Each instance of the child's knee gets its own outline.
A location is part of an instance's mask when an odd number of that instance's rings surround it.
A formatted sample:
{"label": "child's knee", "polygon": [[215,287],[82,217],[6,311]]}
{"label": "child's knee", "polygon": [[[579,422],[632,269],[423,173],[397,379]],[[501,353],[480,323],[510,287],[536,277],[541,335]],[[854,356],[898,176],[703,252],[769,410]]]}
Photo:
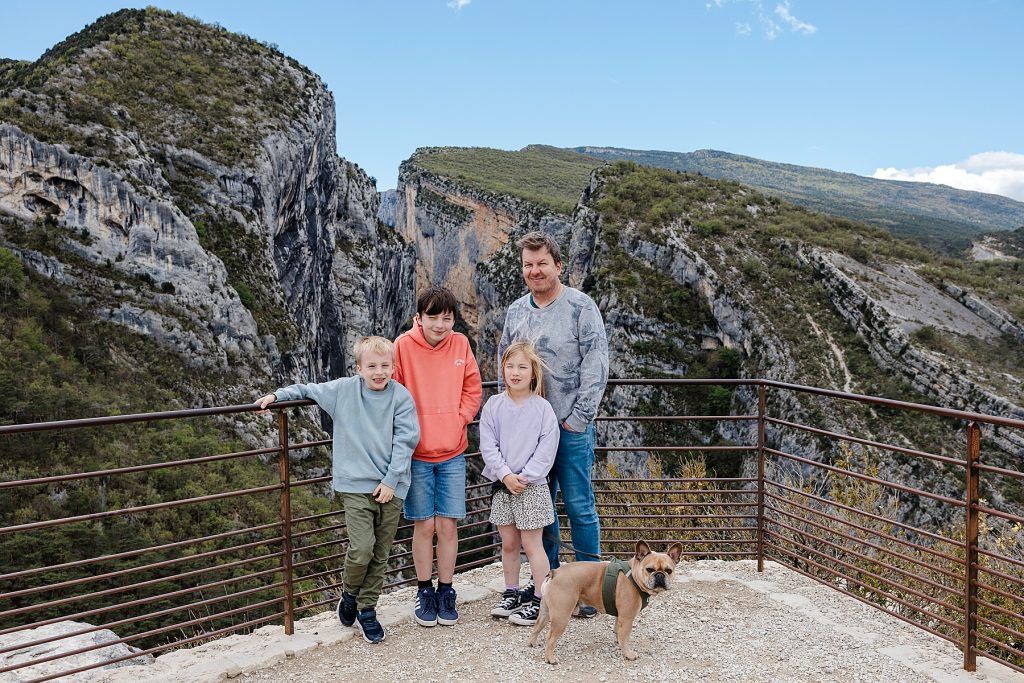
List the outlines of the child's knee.
{"label": "child's knee", "polygon": [[428,534],[432,536],[435,532],[436,526],[435,521],[436,517],[432,517],[425,520],[416,520],[414,523],[414,531],[416,534],[423,535]]}
{"label": "child's knee", "polygon": [[372,545],[358,544],[360,545],[350,545],[346,554],[346,563],[357,566],[367,566],[373,558],[374,549]]}
{"label": "child's knee", "polygon": [[440,517],[435,517],[434,527],[439,538],[444,538],[449,540],[457,537],[457,520],[452,518]]}

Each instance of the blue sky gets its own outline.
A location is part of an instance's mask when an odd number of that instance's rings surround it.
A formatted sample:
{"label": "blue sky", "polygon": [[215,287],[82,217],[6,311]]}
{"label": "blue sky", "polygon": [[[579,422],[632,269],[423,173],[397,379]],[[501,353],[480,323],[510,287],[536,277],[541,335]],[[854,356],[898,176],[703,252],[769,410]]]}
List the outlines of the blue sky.
{"label": "blue sky", "polygon": [[[1024,5],[1020,0],[828,0],[678,0],[615,2],[592,0],[395,0],[266,2],[259,0],[163,1],[157,5],[273,43],[322,76],[337,99],[338,152],[377,178],[380,190],[395,186],[399,163],[420,146],[451,145],[517,149],[534,142],[562,146],[597,145],[681,151],[710,148],[782,162],[830,168],[859,174],[979,185],[971,188],[1024,197],[1024,59],[1019,47]],[[30,60],[99,16],[133,3],[92,0],[51,0],[45,3],[1,1],[0,56]]]}

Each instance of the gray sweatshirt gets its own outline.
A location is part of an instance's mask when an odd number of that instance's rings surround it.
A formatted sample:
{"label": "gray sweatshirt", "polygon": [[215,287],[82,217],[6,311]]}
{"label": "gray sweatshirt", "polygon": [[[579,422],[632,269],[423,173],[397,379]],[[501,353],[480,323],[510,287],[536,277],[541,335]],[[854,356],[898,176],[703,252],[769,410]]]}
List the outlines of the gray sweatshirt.
{"label": "gray sweatshirt", "polygon": [[565,421],[573,431],[582,431],[594,420],[608,380],[608,347],[602,316],[594,301],[587,294],[565,285],[558,299],[543,308],[534,307],[530,293],[514,302],[508,308],[499,347],[499,358],[513,341],[524,340],[532,342],[548,367],[544,375],[546,398],[551,404],[559,422]]}
{"label": "gray sweatshirt", "polygon": [[274,391],[278,401],[312,399],[333,418],[332,485],[335,491],[349,493],[372,493],[380,482],[393,489],[395,497],[404,500],[410,487],[412,453],[419,440],[419,426],[413,399],[405,387],[391,379],[383,391],[370,390],[359,375],[315,384],[296,384]]}

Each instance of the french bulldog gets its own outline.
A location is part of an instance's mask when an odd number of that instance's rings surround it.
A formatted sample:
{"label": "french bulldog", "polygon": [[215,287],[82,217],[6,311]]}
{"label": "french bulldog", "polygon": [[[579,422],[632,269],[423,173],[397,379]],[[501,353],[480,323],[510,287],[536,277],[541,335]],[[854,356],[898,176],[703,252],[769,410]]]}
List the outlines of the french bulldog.
{"label": "french bulldog", "polygon": [[[610,562],[575,562],[556,569],[542,585],[542,600],[537,620],[529,635],[528,646],[535,647],[544,628],[550,623],[550,628],[545,645],[545,660],[550,664],[557,664],[554,647],[566,628],[573,610],[578,602],[594,606],[601,613],[609,613],[603,601],[603,587]],[[640,655],[628,645],[635,619],[646,602],[646,597],[662,593],[671,587],[674,571],[683,551],[681,543],[674,543],[666,553],[654,553],[643,540],[635,545],[635,554],[628,562],[632,580],[623,572],[618,572],[614,590],[614,608],[617,613],[615,628],[618,645],[627,660],[635,660]]]}

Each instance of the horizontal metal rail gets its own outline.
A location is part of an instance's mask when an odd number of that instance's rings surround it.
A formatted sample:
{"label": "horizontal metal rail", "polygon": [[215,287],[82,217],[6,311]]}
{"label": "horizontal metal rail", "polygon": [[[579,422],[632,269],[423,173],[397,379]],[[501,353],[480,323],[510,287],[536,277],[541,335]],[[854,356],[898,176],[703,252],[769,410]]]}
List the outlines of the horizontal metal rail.
{"label": "horizontal metal rail", "polygon": [[838,474],[858,479],[867,482],[894,489],[908,494],[917,495],[958,507],[966,507],[966,502],[908,486],[893,483],[879,478],[866,475],[791,454],[771,448],[765,447],[764,452],[790,460],[822,469]]}
{"label": "horizontal metal rail", "polygon": [[[962,566],[964,562],[955,557],[939,553],[921,545],[851,522],[847,521],[800,504],[788,499],[766,491],[765,496],[785,504],[838,523],[853,527],[867,534],[897,542],[912,549],[940,557],[954,564],[958,564]],[[843,537],[881,551],[889,553],[895,556],[938,572],[962,582],[963,576],[890,549],[870,542],[863,539],[857,539],[847,534],[842,534]],[[801,518],[808,523],[827,531],[832,531],[821,524]],[[783,514],[787,513],[773,507],[772,509]]]}
{"label": "horizontal metal rail", "polygon": [[966,466],[966,462],[962,459],[938,455],[918,450],[906,448],[862,438],[812,427],[772,417],[765,417],[765,423],[788,427],[842,441],[846,441],[879,449],[886,450],[943,463],[962,467]]}
{"label": "horizontal metal rail", "polygon": [[[855,508],[851,506],[834,501],[770,480],[765,480],[766,485],[774,486],[791,493],[809,498],[818,502],[842,509],[883,523],[891,525],[912,533],[918,534],[944,544],[957,545],[954,541],[944,536],[923,530],[908,524]],[[951,561],[959,562],[963,565],[963,560],[944,553],[937,552],[922,546],[922,548],[935,555]],[[901,542],[900,538],[893,536],[885,536],[891,540]]]}
{"label": "horizontal metal rail", "polygon": [[221,461],[268,454],[277,452],[277,448],[263,448],[246,451],[162,462],[126,467],[30,479],[0,482],[0,489],[9,488],[51,484],[96,477],[105,477],[163,469],[206,464]]}
{"label": "horizontal metal rail", "polygon": [[[777,558],[784,566],[964,648],[966,669],[976,653],[1019,671],[1024,654],[1015,648],[1024,638],[1022,582],[1014,570],[1024,568],[1024,560],[985,548],[969,534],[966,543],[877,514],[765,478],[759,477],[593,477],[601,521],[606,557],[629,557],[638,536],[655,545],[683,541],[685,558]],[[271,485],[15,525],[0,529],[0,539],[75,524],[85,524],[123,515],[140,516],[162,510],[250,496],[281,497],[282,521],[90,558],[73,559],[50,567],[12,568],[0,581],[11,581],[51,574],[57,578],[34,585],[13,585],[0,601],[23,601],[48,592],[61,597],[0,612],[0,620],[19,619],[86,601],[97,601],[220,572],[248,571],[238,576],[0,629],[0,635],[65,620],[120,612],[115,620],[78,629],[80,635],[108,628],[120,628],[220,605],[226,610],[128,635],[116,641],[79,648],[79,653],[142,640],[282,605],[282,611],[118,658],[123,661],[284,618],[286,633],[295,614],[335,604],[347,546],[347,527],[341,510],[292,517],[287,492],[304,488],[316,494],[329,489],[332,475],[289,481],[287,452],[333,445],[330,438],[289,443],[285,425],[278,447],[0,482],[0,491],[15,491],[89,479],[130,476],[155,470],[207,465],[236,459],[280,455],[281,481]],[[915,458],[977,475],[1024,480],[1024,472],[808,425],[767,415],[762,398],[767,389],[877,406],[984,425],[1024,429],[1024,421],[767,380],[611,380],[609,386],[649,386],[667,388],[705,385],[748,386],[762,393],[757,415],[600,416],[600,424],[756,423],[776,427],[773,438],[787,428],[837,444],[849,443]],[[896,495],[920,496],[957,510],[1022,525],[1024,517],[972,498],[960,499],[862,473],[774,448],[760,439],[757,445],[724,443],[601,444],[597,453],[733,453],[762,462],[766,456],[878,486]],[[459,525],[458,571],[497,562],[501,545],[488,520],[491,482],[482,481],[466,485],[467,520]],[[176,419],[218,416],[259,411],[253,403],[246,405],[0,427],[0,436]],[[411,544],[414,523],[398,525],[385,589],[414,584]],[[123,614],[156,603],[224,587],[245,586],[258,579],[266,584],[147,613]],[[169,550],[186,550],[174,559],[161,556],[133,567],[91,568]],[[217,565],[224,557],[283,547],[281,551]],[[274,403],[272,412],[316,404],[306,400]],[[109,665],[108,661],[48,676],[44,680]],[[68,590],[105,584],[102,590],[68,597]],[[148,574],[183,567],[195,569],[150,579]],[[112,587],[110,582],[137,576],[144,580],[129,585]],[[32,647],[62,640],[67,635],[36,639]],[[209,547],[234,537],[242,544]],[[55,661],[71,653],[52,653],[43,662]],[[62,574],[89,568],[89,577]],[[885,608],[879,601],[899,607],[911,616]],[[465,455],[477,462],[479,450]],[[913,600],[939,610],[931,613]]]}

